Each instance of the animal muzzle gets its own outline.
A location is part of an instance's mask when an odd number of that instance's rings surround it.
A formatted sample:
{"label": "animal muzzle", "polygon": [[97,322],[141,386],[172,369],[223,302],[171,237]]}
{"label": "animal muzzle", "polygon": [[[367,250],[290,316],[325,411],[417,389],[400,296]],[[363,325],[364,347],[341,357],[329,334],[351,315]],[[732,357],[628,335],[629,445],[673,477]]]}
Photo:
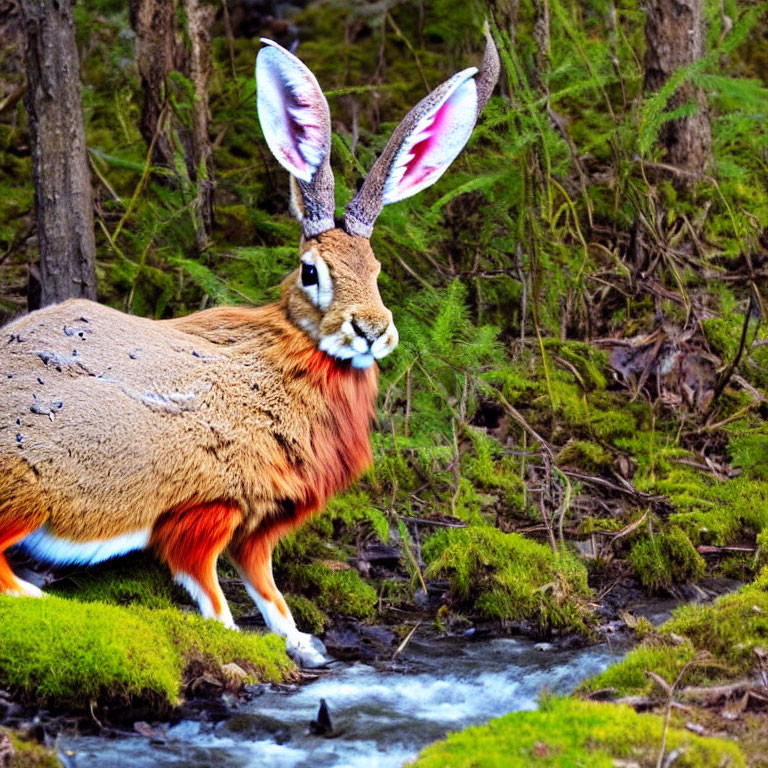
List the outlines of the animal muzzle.
{"label": "animal muzzle", "polygon": [[338,332],[324,337],[320,341],[319,348],[331,356],[344,360],[350,360],[353,367],[363,369],[370,367],[374,361],[385,357],[398,345],[399,337],[396,327],[391,319],[387,317],[387,322],[377,324],[358,318],[352,317],[344,322]]}

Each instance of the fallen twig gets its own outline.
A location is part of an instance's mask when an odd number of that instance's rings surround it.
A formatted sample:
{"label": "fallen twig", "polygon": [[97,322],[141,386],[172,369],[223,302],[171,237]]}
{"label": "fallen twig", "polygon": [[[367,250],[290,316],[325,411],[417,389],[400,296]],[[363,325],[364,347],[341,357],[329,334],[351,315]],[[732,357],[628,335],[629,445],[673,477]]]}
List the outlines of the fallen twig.
{"label": "fallen twig", "polygon": [[418,621],[406,636],[395,651],[392,656],[393,661],[399,653],[400,654],[406,647],[412,638],[422,621]]}
{"label": "fallen twig", "polygon": [[713,705],[730,698],[742,696],[748,693],[765,694],[765,690],[760,681],[743,679],[733,683],[714,686],[689,686],[681,690],[678,695],[682,698],[706,705]]}
{"label": "fallen twig", "polygon": [[434,518],[436,519],[401,515],[398,515],[398,518],[406,522],[439,527],[460,528],[467,527],[468,523],[462,521],[457,518],[453,520]]}

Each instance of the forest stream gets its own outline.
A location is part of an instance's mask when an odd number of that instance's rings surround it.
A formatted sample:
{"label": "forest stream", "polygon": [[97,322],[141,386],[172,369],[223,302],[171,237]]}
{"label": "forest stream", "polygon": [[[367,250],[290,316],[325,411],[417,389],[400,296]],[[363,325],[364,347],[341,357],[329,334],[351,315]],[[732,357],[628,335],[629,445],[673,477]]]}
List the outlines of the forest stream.
{"label": "forest stream", "polygon": [[[413,640],[395,672],[359,663],[340,663],[311,683],[283,690],[269,688],[248,702],[231,708],[231,716],[217,722],[184,720],[174,725],[146,729],[147,735],[129,735],[112,739],[63,735],[58,743],[66,764],[72,768],[98,765],[102,768],[238,767],[268,765],[272,768],[297,768],[310,765],[316,768],[395,768],[414,758],[424,746],[453,732],[512,711],[533,709],[542,690],[565,693],[620,658],[624,651],[604,644],[571,650],[557,650],[553,645],[516,637],[481,640],[447,638],[427,641]],[[317,717],[321,698],[327,702],[334,731],[326,736],[312,734],[308,724]]]}

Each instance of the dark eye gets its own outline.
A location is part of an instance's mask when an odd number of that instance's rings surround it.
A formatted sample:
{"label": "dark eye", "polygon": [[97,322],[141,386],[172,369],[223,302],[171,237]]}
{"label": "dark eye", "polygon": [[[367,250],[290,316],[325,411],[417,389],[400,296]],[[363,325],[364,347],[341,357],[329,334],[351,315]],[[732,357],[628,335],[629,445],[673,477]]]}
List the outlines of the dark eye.
{"label": "dark eye", "polygon": [[311,264],[303,263],[302,268],[301,277],[302,285],[306,287],[316,285],[318,284],[318,276],[316,267]]}

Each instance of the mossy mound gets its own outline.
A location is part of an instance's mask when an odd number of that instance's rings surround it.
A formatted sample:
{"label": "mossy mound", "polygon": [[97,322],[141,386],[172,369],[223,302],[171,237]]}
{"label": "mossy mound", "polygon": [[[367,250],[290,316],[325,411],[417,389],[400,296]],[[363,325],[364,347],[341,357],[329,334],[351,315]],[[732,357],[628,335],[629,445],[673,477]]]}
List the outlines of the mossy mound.
{"label": "mossy mound", "polygon": [[62,768],[62,763],[55,754],[36,742],[24,740],[8,729],[0,728],[0,764],[6,768]]}
{"label": "mossy mound", "polygon": [[645,588],[651,591],[656,591],[702,578],[707,567],[703,559],[696,550],[688,536],[678,527],[671,525],[667,531],[642,537],[633,544],[628,559],[638,577]]}
{"label": "mossy mound", "polygon": [[[546,698],[538,711],[512,713],[492,721],[485,726],[473,727],[426,748],[414,764],[414,768],[574,768],[579,765],[594,768],[614,768],[618,765],[635,765],[641,768],[656,766],[664,728],[663,718],[652,715],[639,715],[629,707],[583,701],[567,698]],[[673,764],[678,768],[743,768],[745,761],[738,747],[725,740],[700,737],[681,729],[669,728],[666,735],[666,753],[680,751]]]}
{"label": "mossy mound", "polygon": [[614,689],[617,695],[643,694],[651,692],[655,684],[646,674],[646,670],[654,672],[670,682],[674,680],[686,664],[699,655],[699,659],[688,669],[684,684],[704,684],[717,680],[736,678],[748,674],[757,664],[754,649],[768,645],[768,566],[755,582],[717,600],[709,605],[684,605],[677,609],[670,620],[617,664],[583,684],[582,691],[593,691],[607,688]]}
{"label": "mossy mound", "polygon": [[293,597],[293,605],[298,607],[306,623],[317,625],[323,619],[322,615],[323,611],[336,615],[343,615],[361,619],[371,618],[375,613],[377,598],[376,590],[359,576],[356,571],[346,568],[334,569],[322,563],[313,563],[306,565],[296,566],[289,569],[290,581],[294,588],[309,596],[313,605],[300,604]]}
{"label": "mossy mound", "polygon": [[752,540],[755,535],[768,528],[768,485],[763,480],[742,476],[717,485],[706,485],[698,476],[698,485],[689,496],[670,494],[680,512],[671,517],[671,521],[685,528],[695,543],[725,545],[743,540]]}
{"label": "mossy mound", "polygon": [[530,621],[542,630],[586,631],[591,614],[586,601],[590,594],[586,570],[576,557],[565,551],[555,553],[548,547],[514,533],[506,534],[493,527],[474,525],[461,529],[447,529],[436,534],[425,543],[422,553],[429,564],[427,571],[428,576],[446,576],[450,580],[452,597],[460,603],[470,604],[484,617],[493,619]]}
{"label": "mossy mound", "polygon": [[100,603],[84,603],[52,596],[42,600],[0,597],[0,684],[10,687],[21,699],[38,706],[84,708],[92,701],[119,701],[140,702],[159,712],[167,711],[177,704],[189,669],[218,669],[225,663],[236,662],[257,681],[279,681],[293,676],[295,668],[285,654],[283,641],[277,636],[232,632],[218,623],[172,609],[153,610],[138,606],[128,608]]}
{"label": "mossy mound", "polygon": [[284,595],[298,628],[302,631],[314,634],[321,634],[330,622],[330,618],[316,606],[314,602],[301,595],[287,593]]}

